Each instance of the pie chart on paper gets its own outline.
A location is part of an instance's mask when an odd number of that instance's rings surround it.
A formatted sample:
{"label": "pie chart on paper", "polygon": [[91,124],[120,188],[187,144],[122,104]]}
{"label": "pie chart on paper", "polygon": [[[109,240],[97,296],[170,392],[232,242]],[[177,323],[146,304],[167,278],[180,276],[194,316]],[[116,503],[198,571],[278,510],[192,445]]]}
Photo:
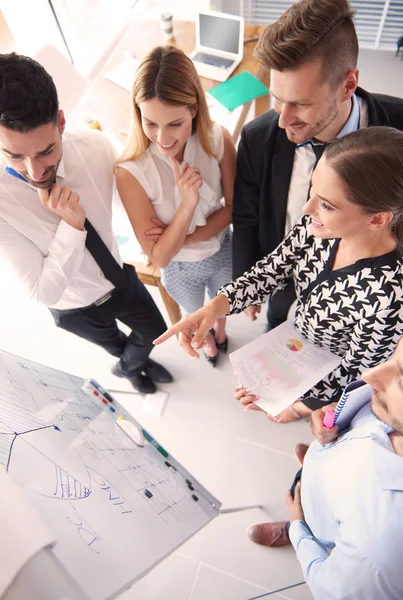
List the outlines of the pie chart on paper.
{"label": "pie chart on paper", "polygon": [[291,338],[287,340],[286,345],[290,351],[297,352],[303,349],[303,343],[296,339]]}

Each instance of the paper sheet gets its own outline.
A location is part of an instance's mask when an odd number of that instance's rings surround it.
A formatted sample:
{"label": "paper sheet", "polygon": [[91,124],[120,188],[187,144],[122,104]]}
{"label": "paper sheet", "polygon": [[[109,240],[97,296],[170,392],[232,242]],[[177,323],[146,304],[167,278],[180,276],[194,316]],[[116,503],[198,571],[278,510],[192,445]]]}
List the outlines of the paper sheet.
{"label": "paper sheet", "polygon": [[46,526],[2,467],[0,467],[0,537],[1,541],[0,548],[0,598],[10,585],[20,569],[40,550],[56,542],[55,537]]}
{"label": "paper sheet", "polygon": [[274,417],[299,398],[314,385],[340,364],[341,358],[326,350],[318,347],[303,338],[297,331],[290,320],[229,355],[230,360],[237,376],[238,381],[260,398],[255,404]]}

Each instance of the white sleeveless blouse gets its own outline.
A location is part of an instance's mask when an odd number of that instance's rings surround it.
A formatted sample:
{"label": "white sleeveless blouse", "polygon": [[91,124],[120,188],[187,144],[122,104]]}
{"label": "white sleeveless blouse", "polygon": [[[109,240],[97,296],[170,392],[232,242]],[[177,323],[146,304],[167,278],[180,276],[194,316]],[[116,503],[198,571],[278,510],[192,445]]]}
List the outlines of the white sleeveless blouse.
{"label": "white sleeveless blouse", "polygon": [[[161,221],[167,225],[172,221],[181,202],[181,198],[179,190],[175,184],[170,158],[162,155],[154,143],[150,143],[146,151],[137,159],[120,163],[118,166],[126,169],[138,180],[152,203],[157,216]],[[184,156],[181,167],[187,162],[189,166],[199,168],[204,182],[199,191],[201,200],[196,208],[187,234],[192,233],[197,226],[204,226],[208,217],[223,206],[221,202],[223,196],[221,182],[221,173],[219,165],[224,153],[224,145],[222,128],[214,122],[211,135],[213,149],[217,154],[217,158],[207,156],[200,144],[195,134],[191,135],[185,147]],[[196,243],[182,248],[174,257],[174,261],[192,262],[202,260],[214,254],[220,249],[221,243],[225,235],[225,229],[208,240]]]}

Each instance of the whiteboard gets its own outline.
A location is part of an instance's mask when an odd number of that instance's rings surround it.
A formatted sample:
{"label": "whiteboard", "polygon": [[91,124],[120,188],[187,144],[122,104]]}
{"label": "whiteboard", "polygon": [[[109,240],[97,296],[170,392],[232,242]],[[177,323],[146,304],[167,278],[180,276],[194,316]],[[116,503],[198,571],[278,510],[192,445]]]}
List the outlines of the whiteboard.
{"label": "whiteboard", "polygon": [[171,456],[165,457],[147,441],[143,449],[137,446],[116,424],[116,416],[81,391],[82,379],[0,351],[0,461],[51,530],[58,541],[53,551],[61,563],[81,588],[94,600],[113,598],[217,515],[221,504]]}

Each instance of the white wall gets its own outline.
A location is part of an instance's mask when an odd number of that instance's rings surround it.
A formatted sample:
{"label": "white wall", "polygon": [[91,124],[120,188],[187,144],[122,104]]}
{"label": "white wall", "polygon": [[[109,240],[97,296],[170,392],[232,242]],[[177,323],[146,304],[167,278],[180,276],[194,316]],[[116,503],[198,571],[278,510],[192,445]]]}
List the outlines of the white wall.
{"label": "white wall", "polygon": [[15,44],[13,49],[22,54],[34,56],[41,47],[48,44],[56,48],[64,55],[68,58],[68,54],[61,35],[47,0],[1,0],[1,10],[9,28],[14,38]]}

